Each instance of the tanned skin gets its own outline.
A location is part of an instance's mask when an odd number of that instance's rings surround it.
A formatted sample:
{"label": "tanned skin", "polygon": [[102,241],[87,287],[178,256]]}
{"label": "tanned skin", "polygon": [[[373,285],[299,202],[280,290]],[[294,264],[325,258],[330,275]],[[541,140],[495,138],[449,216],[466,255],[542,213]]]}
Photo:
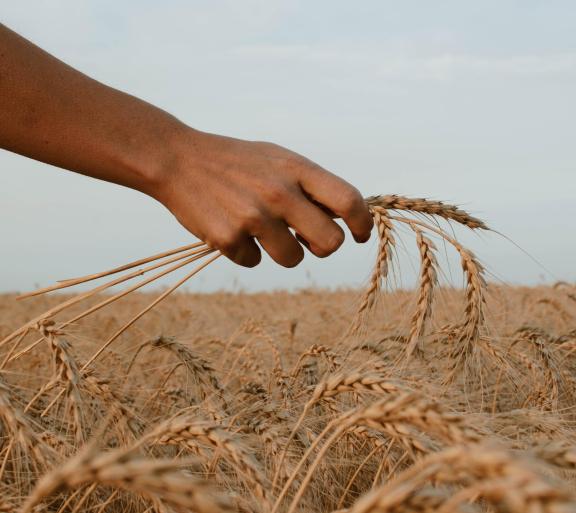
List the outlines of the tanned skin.
{"label": "tanned skin", "polygon": [[328,256],[341,246],[345,234],[332,217],[342,217],[357,242],[364,242],[369,239],[373,224],[371,216],[359,192],[350,184],[302,156],[275,144],[240,140],[208,133],[193,129],[159,108],[94,80],[67,65],[4,26],[0,24],[0,147],[13,152],[81,174],[122,185],[143,192],[165,205],[186,229],[239,264],[250,267],[260,263],[261,255],[257,241],[278,264],[288,267],[296,266],[304,257],[303,244],[318,257]]}

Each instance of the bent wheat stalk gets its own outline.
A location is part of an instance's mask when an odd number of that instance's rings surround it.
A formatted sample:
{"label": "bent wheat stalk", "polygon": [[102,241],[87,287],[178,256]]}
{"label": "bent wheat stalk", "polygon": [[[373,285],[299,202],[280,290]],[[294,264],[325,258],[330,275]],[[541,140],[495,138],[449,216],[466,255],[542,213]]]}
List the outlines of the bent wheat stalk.
{"label": "bent wheat stalk", "polygon": [[362,408],[352,410],[331,421],[309,447],[291,476],[285,484],[275,503],[272,513],[278,512],[281,503],[292,485],[299,471],[323,438],[333,429],[334,430],[317,454],[289,507],[288,513],[294,513],[307,488],[318,465],[332,444],[349,430],[359,426],[364,426],[387,434],[392,437],[400,440],[408,446],[420,451],[422,447],[417,439],[411,436],[404,426],[409,425],[448,443],[459,443],[477,440],[478,434],[463,424],[461,417],[444,412],[438,403],[426,401],[415,393],[402,393],[390,398],[386,398]]}

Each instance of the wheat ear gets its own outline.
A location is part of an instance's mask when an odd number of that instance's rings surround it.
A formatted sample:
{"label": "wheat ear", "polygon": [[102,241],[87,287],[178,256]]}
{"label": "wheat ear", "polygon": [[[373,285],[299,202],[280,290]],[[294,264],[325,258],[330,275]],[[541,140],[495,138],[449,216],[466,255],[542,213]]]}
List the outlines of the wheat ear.
{"label": "wheat ear", "polygon": [[263,472],[256,461],[252,458],[248,450],[244,447],[219,425],[199,421],[189,416],[183,416],[172,420],[158,427],[149,436],[161,444],[189,445],[194,448],[198,441],[220,450],[224,456],[240,473],[248,478],[249,487],[254,489],[255,493],[269,506],[268,490],[268,484]]}
{"label": "wheat ear", "polygon": [[[0,424],[3,428],[3,438],[6,432],[9,434],[10,442],[2,444],[2,450],[7,451],[6,456],[6,462],[8,457],[8,453],[13,445],[16,444],[32,455],[34,462],[38,462],[41,467],[45,467],[49,462],[44,445],[33,429],[27,416],[13,403],[8,385],[0,379]],[[1,479],[4,468],[3,464],[0,473]]]}
{"label": "wheat ear", "polygon": [[396,477],[364,496],[350,509],[348,513],[389,513],[396,512],[428,483],[454,485],[464,485],[464,489],[457,492],[434,511],[445,513],[456,511],[460,504],[481,498],[492,504],[499,513],[510,513],[570,511],[576,506],[574,494],[570,490],[550,484],[534,472],[526,462],[514,458],[504,450],[478,445],[454,446],[441,452],[427,456]]}
{"label": "wheat ear", "polygon": [[386,210],[396,210],[416,212],[440,217],[466,226],[472,229],[478,229],[489,230],[488,226],[481,220],[472,216],[468,213],[455,206],[438,201],[430,200],[423,198],[409,198],[397,195],[381,195],[377,196],[372,196],[366,199],[366,203],[371,207],[379,207]]}
{"label": "wheat ear", "polygon": [[361,300],[353,322],[350,328],[350,333],[357,333],[361,326],[364,313],[370,310],[374,303],[381,286],[383,280],[387,278],[390,268],[392,257],[392,252],[395,242],[392,224],[385,208],[378,206],[372,206],[370,210],[373,216],[375,225],[377,229],[379,240],[378,256],[367,288]]}
{"label": "wheat ear", "polygon": [[443,230],[421,221],[395,216],[389,216],[395,221],[406,224],[411,227],[415,226],[434,233],[441,237],[454,247],[461,257],[462,268],[466,279],[466,304],[463,323],[459,331],[458,343],[451,353],[455,361],[454,369],[457,369],[464,358],[469,356],[480,333],[481,328],[484,322],[484,314],[483,309],[485,301],[484,292],[487,286],[484,277],[484,268],[472,252],[463,247],[458,241],[449,235]]}
{"label": "wheat ear", "polygon": [[199,513],[220,513],[230,510],[227,503],[214,497],[206,484],[183,472],[182,468],[196,460],[148,459],[136,456],[131,452],[132,448],[124,448],[104,453],[98,453],[91,445],[42,478],[38,483],[23,506],[21,513],[32,513],[34,507],[43,499],[62,489],[74,489],[87,484],[96,484],[114,487],[133,492],[153,500],[159,498],[177,507],[188,508]]}
{"label": "wheat ear", "polygon": [[310,409],[322,399],[330,398],[346,392],[388,394],[400,391],[402,389],[398,385],[390,381],[388,377],[376,374],[364,374],[357,372],[346,374],[339,374],[332,376],[318,384],[315,388],[311,397],[305,405],[285,444],[279,459],[278,469],[274,477],[273,486],[276,486],[279,476],[280,469],[285,459],[289,446],[303,422]]}
{"label": "wheat ear", "polygon": [[415,350],[420,339],[424,333],[426,321],[431,316],[433,294],[433,290],[437,282],[437,278],[436,267],[437,263],[434,254],[435,247],[432,241],[424,235],[421,229],[415,227],[416,240],[420,255],[421,262],[419,280],[419,286],[417,304],[416,310],[412,318],[411,328],[406,349],[406,356],[409,358]]}
{"label": "wheat ear", "polygon": [[[344,433],[354,427],[363,426],[389,434],[391,437],[402,440],[405,445],[419,451],[426,450],[416,442],[405,427],[407,425],[413,426],[428,434],[432,434],[449,443],[477,440],[477,435],[462,424],[462,417],[448,414],[441,409],[439,404],[427,401],[415,394],[404,393],[390,399],[386,398],[344,416],[333,423],[335,429],[316,456],[289,507],[288,513],[294,513],[312,477],[315,470],[331,445]],[[306,460],[311,451],[310,447],[301,460]]]}

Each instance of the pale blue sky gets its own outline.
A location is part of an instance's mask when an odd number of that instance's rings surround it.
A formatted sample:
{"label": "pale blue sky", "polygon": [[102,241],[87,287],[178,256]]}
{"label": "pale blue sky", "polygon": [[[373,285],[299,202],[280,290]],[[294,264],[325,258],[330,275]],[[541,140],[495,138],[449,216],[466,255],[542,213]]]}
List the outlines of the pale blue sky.
{"label": "pale blue sky", "polygon": [[[2,21],[69,63],[92,76],[163,107],[197,128],[243,138],[269,140],[294,149],[353,182],[364,194],[397,193],[456,201],[485,219],[541,262],[550,275],[514,246],[495,235],[463,238],[498,277],[510,282],[531,283],[560,279],[575,280],[576,158],[576,4],[572,1],[413,1],[265,0],[143,1],[21,0],[2,4]],[[138,193],[70,174],[0,150],[0,238],[2,246],[0,290],[29,289],[34,285],[98,270],[185,243],[191,238],[162,207]],[[286,270],[267,261],[252,271],[221,261],[191,285],[199,290],[242,286],[251,290],[314,284],[325,286],[360,284],[365,280],[374,255],[374,242],[362,248],[349,241],[340,253],[322,262],[309,255],[298,269]]]}

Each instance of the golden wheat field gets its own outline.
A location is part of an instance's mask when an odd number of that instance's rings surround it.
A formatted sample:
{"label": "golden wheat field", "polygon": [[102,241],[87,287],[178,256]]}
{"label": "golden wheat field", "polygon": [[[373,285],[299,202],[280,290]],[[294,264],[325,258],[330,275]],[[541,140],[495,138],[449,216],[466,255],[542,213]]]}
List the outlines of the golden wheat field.
{"label": "golden wheat field", "polygon": [[[130,280],[113,279],[116,290],[103,285],[79,294],[68,292],[17,300],[15,295],[0,295],[0,512],[256,512],[275,513],[576,512],[576,287],[568,283],[528,288],[486,282],[481,260],[460,245],[447,223],[474,230],[487,229],[482,222],[447,204],[396,197],[369,198],[379,238],[376,266],[365,290],[192,294],[169,288],[157,293],[141,292],[132,280],[146,280],[142,273],[197,264],[176,285],[190,278],[219,253],[199,243],[153,257],[89,279],[128,273]],[[411,236],[420,256],[416,289],[395,289],[388,282],[400,236]],[[463,288],[440,283],[439,242],[447,243],[461,261]],[[58,290],[87,280],[69,280],[51,288]]]}

